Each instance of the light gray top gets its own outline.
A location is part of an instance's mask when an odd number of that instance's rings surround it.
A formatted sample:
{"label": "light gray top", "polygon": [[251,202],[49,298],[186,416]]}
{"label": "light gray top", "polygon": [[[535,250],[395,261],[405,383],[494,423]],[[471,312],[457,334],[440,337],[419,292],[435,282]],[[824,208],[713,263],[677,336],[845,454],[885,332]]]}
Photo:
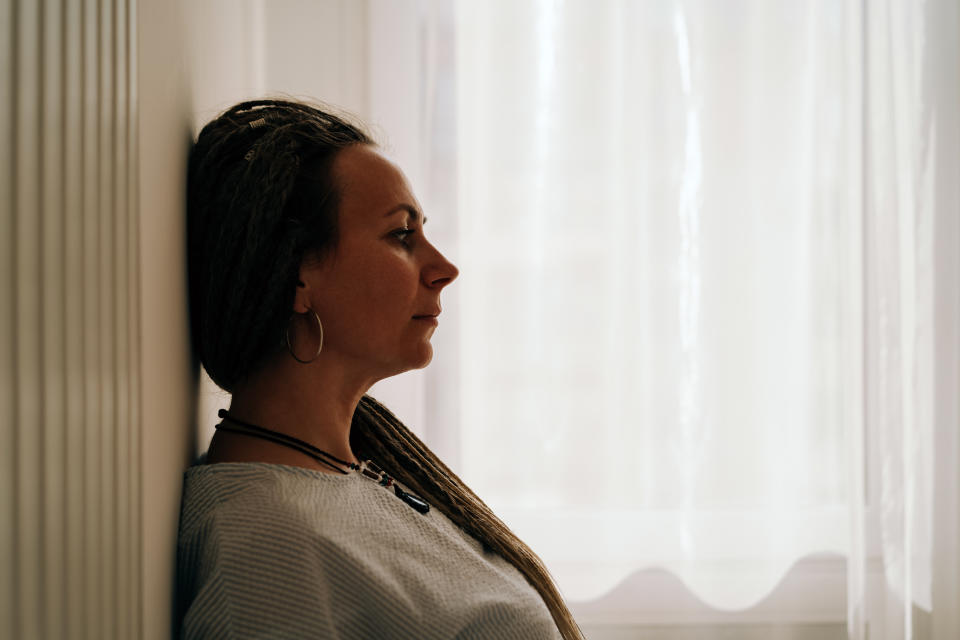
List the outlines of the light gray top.
{"label": "light gray top", "polygon": [[296,467],[262,463],[223,463],[190,467],[185,474],[178,546],[178,589],[183,615],[181,629],[183,638],[324,638],[350,640],[380,638],[453,639],[555,639],[561,637],[542,599],[514,567],[457,527],[436,508],[421,515],[388,489],[358,474],[333,475]]}

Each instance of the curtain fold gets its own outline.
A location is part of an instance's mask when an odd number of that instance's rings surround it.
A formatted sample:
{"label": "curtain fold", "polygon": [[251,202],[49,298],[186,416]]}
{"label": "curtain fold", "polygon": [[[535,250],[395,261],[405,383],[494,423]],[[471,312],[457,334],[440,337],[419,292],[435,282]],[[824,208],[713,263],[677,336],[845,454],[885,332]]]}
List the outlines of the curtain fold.
{"label": "curtain fold", "polygon": [[[935,167],[939,106],[934,100],[936,82],[946,79],[932,77],[934,48],[930,42],[932,9],[938,2],[906,3],[887,1],[867,4],[864,17],[865,49],[865,209],[867,357],[865,371],[867,418],[866,506],[853,505],[865,529],[875,531],[873,542],[866,535],[855,539],[851,553],[855,559],[848,598],[851,638],[902,638],[925,637],[915,617],[932,609],[933,532],[934,380],[935,373],[933,235],[937,212]],[[871,558],[878,576],[872,586],[869,578]]]}

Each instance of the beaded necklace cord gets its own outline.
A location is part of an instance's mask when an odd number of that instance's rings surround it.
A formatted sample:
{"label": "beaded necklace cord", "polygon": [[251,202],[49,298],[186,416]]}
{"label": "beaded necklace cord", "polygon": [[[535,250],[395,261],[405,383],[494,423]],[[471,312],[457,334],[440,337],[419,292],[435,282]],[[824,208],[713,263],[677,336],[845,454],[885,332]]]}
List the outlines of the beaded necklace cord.
{"label": "beaded necklace cord", "polygon": [[430,508],[429,504],[419,497],[402,489],[389,475],[370,460],[363,461],[359,464],[343,460],[304,441],[289,435],[239,420],[223,409],[219,409],[218,416],[225,421],[216,425],[215,429],[262,439],[297,450],[343,475],[349,475],[350,471],[356,472],[388,488],[392,486],[397,497],[421,514],[426,514]]}

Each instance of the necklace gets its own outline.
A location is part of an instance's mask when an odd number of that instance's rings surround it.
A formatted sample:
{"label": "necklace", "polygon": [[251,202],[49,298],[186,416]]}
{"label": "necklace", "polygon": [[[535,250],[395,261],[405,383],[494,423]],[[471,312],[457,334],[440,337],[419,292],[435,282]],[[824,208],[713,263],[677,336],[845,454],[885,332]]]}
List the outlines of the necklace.
{"label": "necklace", "polygon": [[395,495],[409,506],[422,514],[426,514],[431,506],[421,498],[402,489],[389,475],[370,460],[363,461],[359,464],[343,460],[304,441],[289,435],[260,426],[242,421],[232,416],[225,409],[219,409],[218,416],[225,421],[216,425],[215,429],[249,436],[273,442],[299,451],[343,475],[348,475],[352,470],[376,482],[383,487],[393,487]]}

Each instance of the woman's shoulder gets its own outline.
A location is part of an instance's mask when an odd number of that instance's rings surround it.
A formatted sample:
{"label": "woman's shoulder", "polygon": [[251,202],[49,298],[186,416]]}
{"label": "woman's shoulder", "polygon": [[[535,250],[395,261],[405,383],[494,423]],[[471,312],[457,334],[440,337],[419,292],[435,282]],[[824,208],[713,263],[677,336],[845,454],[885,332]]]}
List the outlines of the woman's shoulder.
{"label": "woman's shoulder", "polygon": [[314,488],[350,484],[353,475],[325,473],[306,468],[266,462],[230,462],[208,463],[202,455],[198,463],[188,468],[184,473],[184,496],[196,493],[213,493],[226,496],[252,496],[267,493],[284,493],[301,491],[305,487]]}
{"label": "woman's shoulder", "polygon": [[197,529],[242,527],[249,529],[251,525],[272,521],[284,523],[286,527],[294,529],[299,525],[314,530],[329,519],[323,517],[325,513],[336,513],[341,503],[352,501],[356,483],[353,477],[327,474],[297,467],[265,463],[220,463],[194,465],[185,471],[181,504],[180,537],[188,536]]}
{"label": "woman's shoulder", "polygon": [[[327,607],[342,598],[337,577],[343,569],[354,572],[357,567],[345,566],[342,504],[350,500],[358,478],[317,473],[295,467],[261,463],[222,463],[192,467],[185,473],[178,547],[178,588],[184,637],[209,637],[221,633],[223,624],[229,626],[235,637],[337,637]],[[284,614],[292,610],[299,611],[296,619]]]}

